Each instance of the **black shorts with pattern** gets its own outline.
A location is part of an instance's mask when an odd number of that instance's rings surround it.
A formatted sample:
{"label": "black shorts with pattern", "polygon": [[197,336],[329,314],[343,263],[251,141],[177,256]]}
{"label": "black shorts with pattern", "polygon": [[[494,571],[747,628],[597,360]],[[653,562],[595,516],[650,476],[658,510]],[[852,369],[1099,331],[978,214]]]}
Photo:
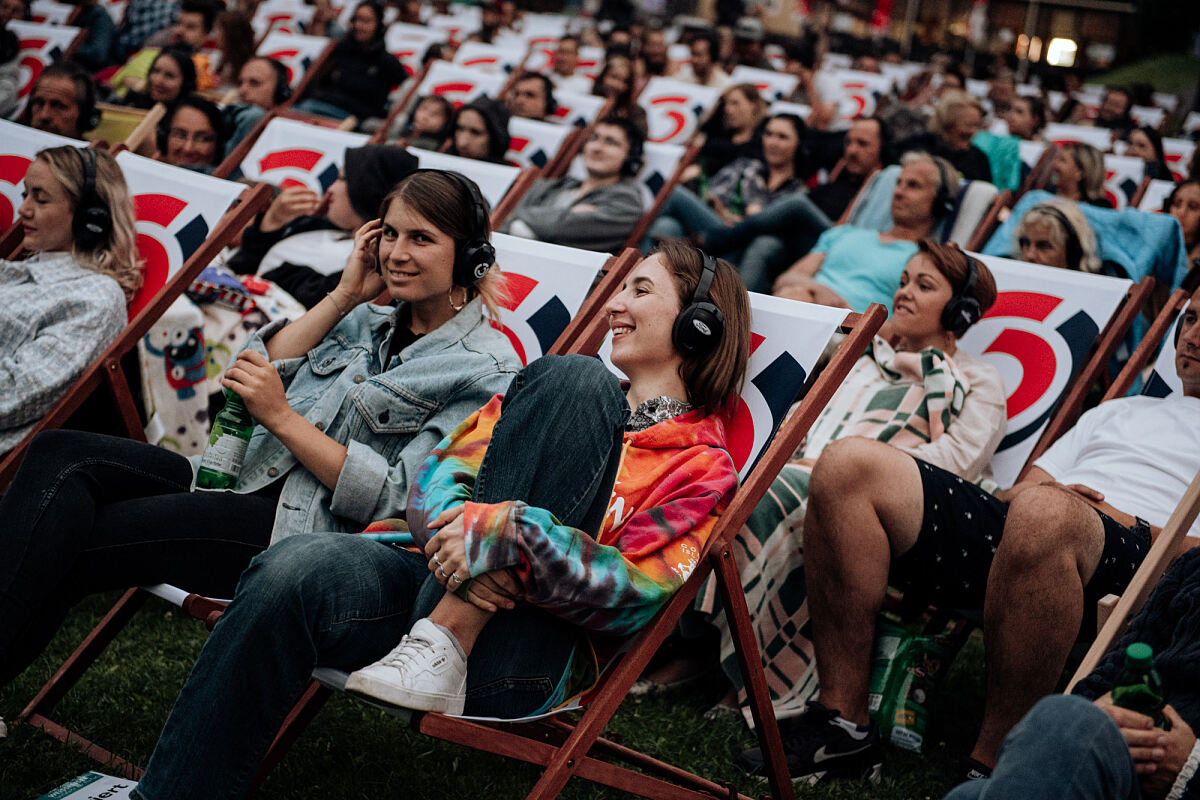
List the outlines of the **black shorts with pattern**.
{"label": "black shorts with pattern", "polygon": [[[962,607],[982,608],[993,557],[1002,538],[1008,505],[977,486],[949,472],[917,459],[923,488],[924,517],[917,541],[910,550],[893,561],[890,577],[893,585],[928,596],[931,601]],[[1103,525],[1105,541],[1099,565],[1085,589],[1085,601],[1089,606],[1104,595],[1123,591],[1150,547],[1149,529],[1141,526],[1127,527],[1096,509]]]}

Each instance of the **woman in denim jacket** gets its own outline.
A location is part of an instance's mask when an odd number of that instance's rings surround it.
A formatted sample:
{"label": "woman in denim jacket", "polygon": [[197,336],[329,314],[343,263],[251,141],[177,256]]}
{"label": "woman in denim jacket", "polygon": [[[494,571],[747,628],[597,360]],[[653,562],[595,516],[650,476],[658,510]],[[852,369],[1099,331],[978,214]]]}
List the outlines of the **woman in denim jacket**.
{"label": "woman in denim jacket", "polygon": [[[381,215],[356,231],[354,249],[337,288],[295,323],[268,326],[252,339],[226,373],[223,386],[239,395],[257,422],[235,491],[193,491],[194,460],[139,442],[77,431],[48,431],[35,439],[0,508],[0,684],[15,676],[41,651],[73,603],[90,592],[166,582],[210,596],[230,596],[246,563],[272,541],[296,532],[361,530],[369,520],[404,515],[412,475],[436,444],[493,395],[504,391],[521,364],[507,339],[486,322],[483,307],[494,317],[501,278],[491,264],[487,217],[476,186],[461,176],[435,171],[418,171],[402,179],[382,203]],[[368,302],[386,289],[398,305],[388,308]]]}

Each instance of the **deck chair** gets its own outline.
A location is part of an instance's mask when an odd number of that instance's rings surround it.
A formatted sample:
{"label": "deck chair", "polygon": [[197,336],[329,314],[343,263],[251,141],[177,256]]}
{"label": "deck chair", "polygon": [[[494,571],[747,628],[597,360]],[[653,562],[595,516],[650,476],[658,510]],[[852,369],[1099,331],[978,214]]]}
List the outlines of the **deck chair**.
{"label": "deck chair", "polygon": [[18,60],[21,66],[17,93],[18,103],[11,116],[15,117],[23,110],[34,85],[44,68],[57,61],[68,58],[83,40],[85,32],[79,28],[71,26],[13,20],[8,25],[8,29],[17,37],[19,44]]}
{"label": "deck chair", "polygon": [[513,72],[525,58],[527,47],[516,48],[479,42],[468,41],[463,43],[455,52],[452,63],[459,66],[490,73],[506,75]]}
{"label": "deck chair", "polygon": [[1071,142],[1076,142],[1088,144],[1096,148],[1102,153],[1107,153],[1112,151],[1112,131],[1108,129],[1064,123],[1048,123],[1043,130],[1043,140],[1056,145]]}
{"label": "deck chair", "polygon": [[413,148],[409,152],[417,156],[420,167],[455,171],[467,176],[477,183],[482,195],[492,210],[493,224],[498,224],[537,177],[538,168],[520,168],[504,164],[499,164]]}
{"label": "deck chair", "polygon": [[506,79],[505,75],[442,61],[431,62],[429,69],[413,92],[412,98],[434,95],[446,97],[457,108],[483,95],[498,97],[503,89]]}
{"label": "deck chair", "polygon": [[[1198,177],[1188,175],[1187,168],[1193,153],[1198,145],[1196,141],[1190,139],[1170,138],[1163,138],[1164,158],[1176,181],[1181,181],[1190,177]],[[1199,112],[1191,112],[1195,114]]]}
{"label": "deck chair", "polygon": [[[751,295],[754,341],[745,390],[729,428],[730,449],[744,482],[713,534],[700,564],[668,604],[632,641],[624,653],[604,670],[598,687],[582,702],[582,716],[574,725],[559,718],[515,721],[482,720],[395,710],[396,716],[409,717],[414,728],[431,736],[546,767],[529,798],[555,798],[571,777],[579,777],[650,798],[710,798],[714,796],[743,797],[724,787],[599,737],[634,682],[710,574],[716,573],[727,614],[732,614],[739,659],[751,696],[756,729],[767,757],[770,787],[775,798],[793,797],[756,645],[746,620],[745,600],[728,544],[859,355],[882,320],[883,308],[874,304],[865,315],[843,318],[854,329],[790,418],[777,428],[826,344],[846,313],[761,295]],[[598,323],[571,350],[591,353],[606,331]],[[319,669],[314,677],[332,688],[344,687],[345,673]],[[642,771],[636,773],[611,761],[627,761]]]}
{"label": "deck chair", "polygon": [[272,33],[301,34],[311,21],[315,12],[315,7],[297,2],[279,2],[275,0],[268,0],[258,6],[251,21],[256,40],[260,40]]}
{"label": "deck chair", "polygon": [[73,5],[49,0],[35,0],[31,4],[31,14],[33,22],[55,25],[71,25],[73,20],[78,14],[79,8]]}
{"label": "deck chair", "polygon": [[[933,236],[944,242],[953,242],[964,248],[989,211],[999,192],[995,186],[985,181],[963,180],[960,185],[953,212],[938,223]],[[901,169],[901,165],[892,165],[875,173],[864,185],[859,194],[849,208],[845,223],[882,231],[888,230],[892,225],[890,204]]]}
{"label": "deck chair", "polygon": [[1026,467],[1051,441],[1073,424],[1081,410],[1085,392],[1100,374],[1137,313],[1148,298],[1152,283],[1148,281],[1135,285],[1129,280],[1048,268],[1023,262],[977,255],[990,268],[996,280],[999,296],[990,311],[962,337],[959,347],[994,366],[1000,371],[1008,396],[1008,421],[1006,434],[991,462],[996,482],[1005,487],[1013,485]]}
{"label": "deck chair", "polygon": [[1135,205],[1138,210],[1149,213],[1159,213],[1163,211],[1164,205],[1175,186],[1174,181],[1151,179],[1144,187]]}
{"label": "deck chair", "polygon": [[568,138],[574,134],[574,129],[563,125],[533,120],[514,116],[509,120],[510,147],[506,154],[506,159],[523,167],[535,167],[546,170],[552,161],[556,161]]}
{"label": "deck chair", "polygon": [[976,251],[981,249],[1001,222],[1001,217],[1010,211],[1015,203],[1015,194],[1011,191],[1003,191],[996,196],[987,212],[977,226],[966,245],[966,249]]}
{"label": "deck chair", "polygon": [[287,71],[292,93],[284,105],[289,107],[302,97],[323,66],[336,43],[324,37],[311,36],[295,33],[271,32],[263,38],[256,49],[256,55],[273,58],[281,62]]}
{"label": "deck chair", "polygon": [[423,26],[398,22],[390,25],[385,35],[385,46],[388,52],[395,56],[403,65],[410,78],[422,70],[422,58],[430,45],[446,41],[442,33]]}
{"label": "deck chair", "polygon": [[730,80],[732,84],[738,84],[749,83],[755,85],[762,97],[769,105],[776,102],[786,101],[794,92],[799,82],[798,77],[785,73],[751,67],[744,65],[737,65],[730,74]]}
{"label": "deck chair", "polygon": [[1105,195],[1112,204],[1113,208],[1119,210],[1131,206],[1134,198],[1140,188],[1145,176],[1145,162],[1141,159],[1110,154],[1104,154],[1105,178],[1104,185]]}
{"label": "deck chair", "polygon": [[[614,259],[601,254],[494,234],[498,261],[511,281],[511,301],[501,309],[501,329],[518,347],[518,353],[531,360],[545,352],[565,352],[597,314],[596,295],[601,302],[615,291],[641,256],[631,250]],[[55,706],[76,683],[152,594],[180,607],[211,630],[228,601],[204,597],[165,584],[128,589],[25,708],[19,717],[60,740],[70,743],[117,774],[131,779],[140,777],[142,769],[49,718]],[[319,709],[329,692],[313,685],[286,720],[255,781],[256,786]],[[586,297],[599,269],[609,269],[593,296]],[[510,271],[503,266],[506,262],[514,266]]]}
{"label": "deck chair", "polygon": [[0,120],[0,231],[6,234],[0,241],[0,257],[8,257],[16,243],[8,240],[7,232],[15,231],[19,242],[19,230],[14,225],[17,219],[17,210],[22,201],[25,174],[36,153],[46,148],[64,145],[87,147],[87,142],[45,132],[5,120]]}
{"label": "deck chair", "polygon": [[1130,115],[1138,126],[1147,125],[1159,131],[1166,119],[1167,113],[1166,109],[1150,106],[1144,106],[1135,104],[1130,107]]}
{"label": "deck chair", "polygon": [[366,144],[368,135],[336,130],[313,125],[297,120],[276,117],[271,119],[250,148],[240,164],[241,175],[251,180],[261,181],[283,188],[298,185],[306,186],[321,196],[334,183],[343,165],[346,150]]}
{"label": "deck chair", "polygon": [[852,121],[860,117],[870,116],[874,114],[881,98],[890,95],[893,89],[893,80],[885,75],[845,69],[821,69],[815,77],[819,82],[821,97],[837,98],[837,124],[844,128]]}
{"label": "deck chair", "polygon": [[557,107],[546,121],[578,127],[587,127],[607,115],[613,104],[614,100],[557,88],[554,93]]}
{"label": "deck chair", "polygon": [[646,113],[648,130],[647,143],[683,145],[690,139],[718,101],[721,92],[717,89],[688,83],[670,78],[656,76],[651,78],[636,99]]}
{"label": "deck chair", "polygon": [[122,144],[129,150],[147,156],[153,156],[157,149],[155,139],[156,127],[166,114],[167,110],[165,105],[157,103],[149,109],[141,109],[98,102],[97,108],[101,113],[101,120],[99,125],[89,133],[90,138],[97,142],[107,142],[113,145]]}
{"label": "deck chair", "polygon": [[[33,436],[43,430],[61,427],[92,393],[105,384],[114,401],[122,424],[129,436],[144,441],[145,435],[132,394],[121,365],[121,359],[132,350],[161,315],[215,257],[235,233],[240,231],[271,199],[267,187],[252,189],[124,152],[116,156],[134,199],[139,254],[145,261],[145,282],[130,304],[130,323],[114,342],[55,405],[22,442],[0,461],[0,488],[8,486]],[[185,197],[176,197],[171,187],[186,187]],[[225,212],[239,196],[242,202],[230,214]]]}

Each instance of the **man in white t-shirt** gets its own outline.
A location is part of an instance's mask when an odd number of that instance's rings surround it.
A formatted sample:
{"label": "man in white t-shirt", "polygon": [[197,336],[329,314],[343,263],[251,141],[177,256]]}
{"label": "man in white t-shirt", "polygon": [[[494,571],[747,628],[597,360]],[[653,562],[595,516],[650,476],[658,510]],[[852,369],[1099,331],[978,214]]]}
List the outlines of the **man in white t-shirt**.
{"label": "man in white t-shirt", "polygon": [[[1107,593],[1121,593],[1200,467],[1200,289],[1195,289],[1179,329],[1176,364],[1183,391],[1164,399],[1137,397],[1112,400],[1087,413],[1036,462],[1025,480],[995,496],[883,443],[856,438],[835,442],[823,452],[812,473],[804,543],[814,653],[820,678],[820,697],[784,731],[784,743],[791,775],[877,773],[882,754],[877,727],[869,722],[867,701],[875,623],[889,582],[947,607],[983,607],[987,670],[987,699],[981,733],[965,767],[979,777],[989,774],[1004,735],[1040,698],[1053,692],[1087,608]],[[739,759],[744,768],[761,768],[761,753],[753,749]],[[1200,545],[1200,520],[1196,521],[1184,546]]]}

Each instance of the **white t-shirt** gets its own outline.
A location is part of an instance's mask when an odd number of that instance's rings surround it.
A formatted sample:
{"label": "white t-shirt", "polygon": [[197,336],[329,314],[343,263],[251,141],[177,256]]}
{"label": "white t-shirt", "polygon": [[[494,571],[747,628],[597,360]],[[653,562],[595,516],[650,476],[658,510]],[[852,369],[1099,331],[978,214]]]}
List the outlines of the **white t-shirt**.
{"label": "white t-shirt", "polygon": [[[1103,493],[1105,502],[1126,513],[1144,518],[1153,526],[1160,527],[1166,523],[1200,467],[1200,398],[1175,395],[1163,399],[1138,396],[1108,401],[1082,415],[1077,424],[1054,444],[1035,464],[1063,484],[1083,484]],[[1189,536],[1200,537],[1199,518],[1189,530]]]}

